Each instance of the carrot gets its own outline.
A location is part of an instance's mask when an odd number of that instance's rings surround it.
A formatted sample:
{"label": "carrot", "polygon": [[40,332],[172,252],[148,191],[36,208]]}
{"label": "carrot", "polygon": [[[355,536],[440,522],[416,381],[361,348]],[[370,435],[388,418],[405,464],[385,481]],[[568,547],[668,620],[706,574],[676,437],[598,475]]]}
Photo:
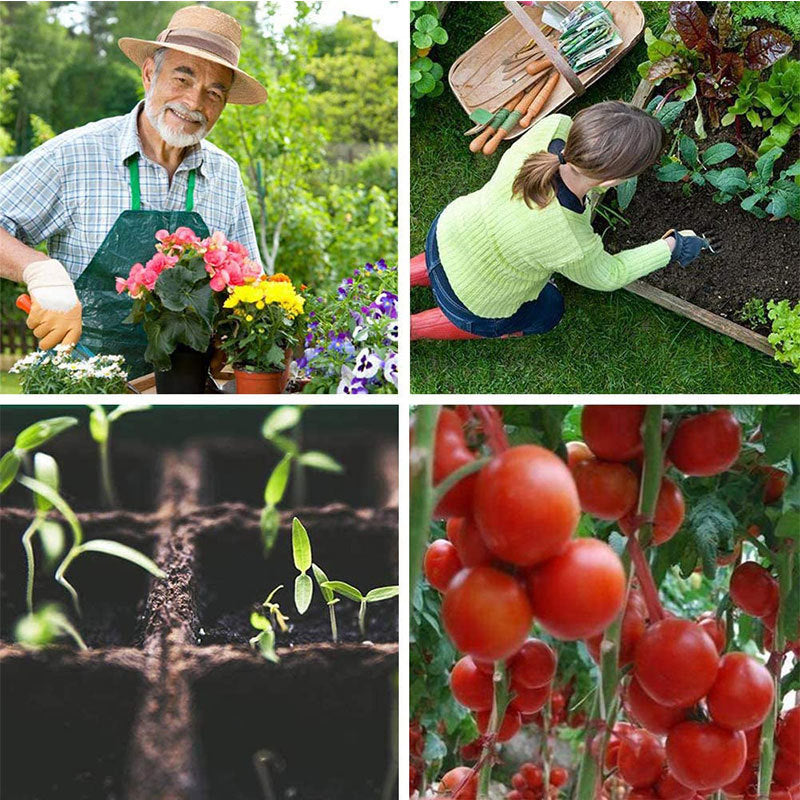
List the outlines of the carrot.
{"label": "carrot", "polygon": [[552,64],[549,59],[545,58],[530,61],[526,66],[526,70],[529,75],[535,75],[543,71],[552,67]]}
{"label": "carrot", "polygon": [[[544,85],[539,79],[545,77],[546,73],[544,73],[535,80],[537,81],[530,90],[523,97],[513,110],[512,114],[519,115],[518,119],[526,113]],[[493,154],[499,145],[508,135],[513,126],[506,128],[501,126],[495,133],[492,138],[487,141],[483,148],[483,154],[489,156]]]}
{"label": "carrot", "polygon": [[[490,138],[495,134],[496,130],[488,124],[484,131],[471,141],[469,148],[473,153],[479,152]],[[523,95],[520,93],[502,107],[509,112],[513,111]]]}
{"label": "carrot", "polygon": [[551,95],[561,76],[558,71],[555,71],[548,79],[546,83],[539,93],[535,101],[531,105],[524,117],[519,122],[521,127],[527,128],[542,109]]}

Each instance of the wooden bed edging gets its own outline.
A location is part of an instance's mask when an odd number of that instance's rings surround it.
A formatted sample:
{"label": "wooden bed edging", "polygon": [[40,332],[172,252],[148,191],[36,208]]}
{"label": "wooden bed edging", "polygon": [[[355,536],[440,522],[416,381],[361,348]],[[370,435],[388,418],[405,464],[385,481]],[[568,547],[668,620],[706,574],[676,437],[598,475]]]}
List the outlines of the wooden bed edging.
{"label": "wooden bed edging", "polygon": [[[728,336],[772,357],[775,353],[766,336],[755,332],[726,318],[709,311],[640,280],[624,287],[628,291],[646,299],[717,332]],[[645,108],[654,87],[648,80],[642,78],[630,103],[641,108]]]}

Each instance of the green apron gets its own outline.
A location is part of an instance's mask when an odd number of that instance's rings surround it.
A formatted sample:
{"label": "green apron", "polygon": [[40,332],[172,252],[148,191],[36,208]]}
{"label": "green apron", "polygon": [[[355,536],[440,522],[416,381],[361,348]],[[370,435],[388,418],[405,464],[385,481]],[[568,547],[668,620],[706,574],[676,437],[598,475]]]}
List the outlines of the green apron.
{"label": "green apron", "polygon": [[208,229],[200,214],[192,210],[194,203],[195,169],[189,171],[185,211],[141,210],[138,161],[138,155],[128,161],[132,200],[131,209],[122,211],[89,264],[75,282],[75,288],[83,307],[82,316],[83,330],[80,343],[95,353],[124,355],[130,380],[153,370],[143,357],[148,342],[141,324],[122,324],[132,309],[132,302],[128,294],[118,294],[115,287],[115,278],[119,276],[126,278],[133,264],[140,263],[144,264],[154,256],[157,242],[154,234],[163,229],[173,233],[178,227],[189,227],[200,239],[209,236]]}

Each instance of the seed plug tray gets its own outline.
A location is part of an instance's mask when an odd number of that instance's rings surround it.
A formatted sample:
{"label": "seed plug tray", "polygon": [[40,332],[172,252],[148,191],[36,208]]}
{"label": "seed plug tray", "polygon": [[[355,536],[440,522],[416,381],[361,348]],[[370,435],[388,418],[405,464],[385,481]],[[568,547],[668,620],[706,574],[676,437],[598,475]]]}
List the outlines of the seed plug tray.
{"label": "seed plug tray", "polygon": [[[76,561],[69,577],[80,593],[83,615],[77,622],[89,651],[62,644],[31,652],[12,642],[14,623],[25,612],[25,563],[20,538],[32,515],[29,496],[8,493],[17,506],[0,508],[0,705],[3,710],[0,728],[0,795],[8,800],[167,800],[265,800],[264,774],[271,785],[272,800],[338,800],[396,798],[397,598],[368,606],[365,639],[358,630],[356,604],[343,600],[337,604],[339,643],[332,643],[328,612],[316,586],[311,608],[301,617],[293,605],[294,567],[291,556],[291,519],[298,515],[310,533],[314,560],[331,576],[365,589],[397,582],[397,511],[390,507],[356,510],[340,503],[283,511],[278,540],[265,560],[259,532],[259,508],[223,498],[235,470],[246,484],[255,477],[264,489],[263,447],[250,446],[245,440],[197,440],[181,449],[152,450],[136,454],[135,473],[127,472],[123,446],[117,473],[129,511],[90,510],[92,491],[67,495],[78,509],[86,538],[113,538],[148,554],[168,575],[162,582],[127,563],[95,554]],[[250,613],[279,583],[285,587],[275,596],[291,627],[276,637],[277,665],[250,648]],[[360,478],[374,488],[356,487],[363,497],[381,496],[397,477],[393,459],[378,454],[371,473]],[[47,448],[56,456],[65,479],[90,462],[91,448],[55,446]],[[69,610],[69,596],[42,570],[37,568],[36,604],[52,599]],[[221,449],[237,446],[235,462],[217,458]]]}

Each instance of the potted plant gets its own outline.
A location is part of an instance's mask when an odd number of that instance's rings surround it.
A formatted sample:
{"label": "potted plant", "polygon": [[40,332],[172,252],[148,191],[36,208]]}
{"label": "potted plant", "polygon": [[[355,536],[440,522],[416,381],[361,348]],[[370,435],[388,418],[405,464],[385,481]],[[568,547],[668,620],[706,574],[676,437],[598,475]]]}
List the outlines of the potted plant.
{"label": "potted plant", "polygon": [[124,358],[120,355],[98,355],[85,359],[73,356],[73,345],[59,344],[46,353],[38,350],[30,353],[15,363],[9,372],[18,375],[23,393],[28,394],[117,394],[126,392],[127,374],[124,367]]}
{"label": "potted plant", "polygon": [[304,299],[286,275],[279,273],[271,276],[263,276],[256,282],[230,287],[219,327],[221,348],[234,368],[237,393],[282,393],[288,380],[292,349],[299,341],[305,328]]}
{"label": "potted plant", "polygon": [[126,323],[142,323],[148,342],[144,358],[154,366],[157,392],[162,393],[203,393],[210,359],[210,343],[215,321],[220,309],[219,297],[228,287],[241,286],[260,275],[261,268],[250,259],[246,248],[236,242],[228,241],[220,231],[202,240],[190,228],[182,227],[171,233],[163,229],[156,234],[157,243],[155,255],[145,264],[134,264],[127,278],[117,277],[116,286],[118,293],[127,292],[135,302]]}

